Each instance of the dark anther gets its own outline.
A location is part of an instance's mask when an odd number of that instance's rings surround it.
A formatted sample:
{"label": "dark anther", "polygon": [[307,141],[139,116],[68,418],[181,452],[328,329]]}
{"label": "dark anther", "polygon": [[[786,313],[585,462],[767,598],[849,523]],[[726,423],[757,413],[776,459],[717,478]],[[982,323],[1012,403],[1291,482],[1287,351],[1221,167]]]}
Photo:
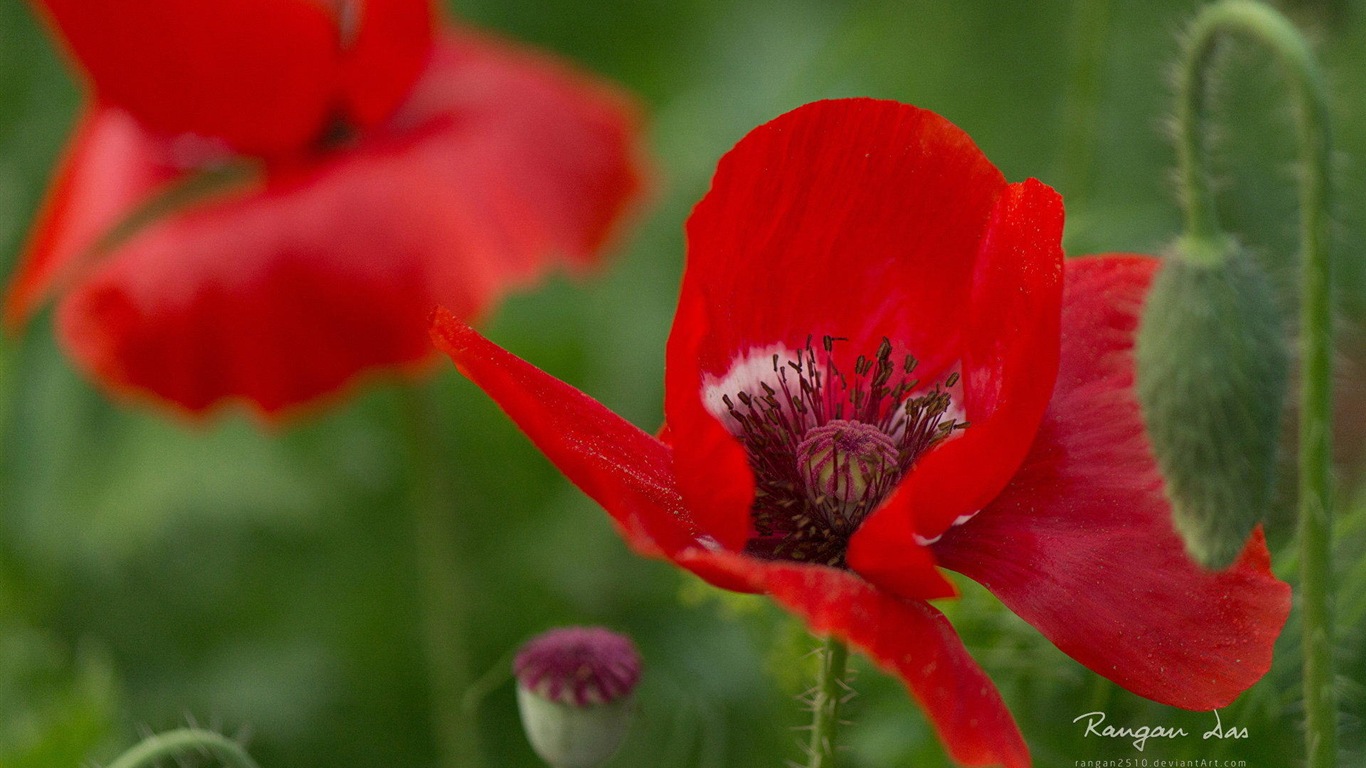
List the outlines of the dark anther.
{"label": "dark anther", "polygon": [[[805,348],[784,362],[781,355],[772,356],[773,380],[756,382],[751,388],[723,395],[721,400],[738,426],[757,484],[751,511],[755,535],[745,549],[756,557],[807,561],[842,567],[849,537],[896,486],[923,452],[967,424],[942,420],[950,405],[950,394],[938,387],[915,396],[921,381],[908,376],[918,365],[913,355],[905,355],[899,366],[892,362],[893,345],[884,337],[873,358],[858,355],[851,378],[834,363],[834,344],[848,339],[828,335],[820,337],[825,359],[819,358],[810,335]],[[959,379],[955,373],[944,382],[951,388]]]}

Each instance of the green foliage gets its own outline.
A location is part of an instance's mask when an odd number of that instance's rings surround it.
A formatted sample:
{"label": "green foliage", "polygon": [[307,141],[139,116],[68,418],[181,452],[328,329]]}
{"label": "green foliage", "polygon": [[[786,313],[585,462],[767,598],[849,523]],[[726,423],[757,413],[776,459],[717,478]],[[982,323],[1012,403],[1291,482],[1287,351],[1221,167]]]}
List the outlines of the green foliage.
{"label": "green foliage", "polygon": [[1182,243],[1165,259],[1148,296],[1137,341],[1138,391],[1153,448],[1164,476],[1177,527],[1193,556],[1208,568],[1225,568],[1238,557],[1255,525],[1263,520],[1271,503],[1288,369],[1286,346],[1278,305],[1269,283],[1256,261],[1242,249],[1229,244],[1225,253],[1193,255],[1190,244]]}
{"label": "green foliage", "polygon": [[109,740],[118,716],[119,699],[108,659],[86,647],[73,654],[49,633],[8,622],[0,627],[0,712],[0,764],[9,768],[48,768],[79,765]]}

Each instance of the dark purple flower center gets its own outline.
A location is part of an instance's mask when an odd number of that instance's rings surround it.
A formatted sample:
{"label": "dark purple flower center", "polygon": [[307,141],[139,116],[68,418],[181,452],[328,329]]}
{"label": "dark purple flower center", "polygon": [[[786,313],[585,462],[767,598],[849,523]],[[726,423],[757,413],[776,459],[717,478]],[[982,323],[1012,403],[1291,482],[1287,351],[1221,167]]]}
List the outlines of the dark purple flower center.
{"label": "dark purple flower center", "polygon": [[885,338],[872,358],[860,354],[849,377],[836,366],[833,351],[840,338],[825,336],[819,353],[811,343],[787,360],[774,353],[770,370],[754,385],[720,397],[744,445],[757,483],[751,513],[756,534],[746,545],[746,552],[754,556],[844,567],[848,540],[870,513],[888,497],[921,454],[967,424],[947,416],[952,399],[945,389],[956,385],[957,373],[931,388],[922,388],[914,374],[917,359],[908,354],[894,361],[892,344]]}
{"label": "dark purple flower center", "polygon": [[827,500],[847,517],[855,514],[870,502],[886,495],[885,485],[899,475],[899,450],[892,438],[876,426],[850,420],[834,420],[807,431],[797,449],[795,457],[809,500]]}

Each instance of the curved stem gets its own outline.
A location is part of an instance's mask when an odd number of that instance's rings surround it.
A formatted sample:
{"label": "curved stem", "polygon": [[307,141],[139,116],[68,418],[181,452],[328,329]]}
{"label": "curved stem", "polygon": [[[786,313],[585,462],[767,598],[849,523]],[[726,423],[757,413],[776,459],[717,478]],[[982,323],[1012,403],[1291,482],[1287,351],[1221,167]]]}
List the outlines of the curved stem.
{"label": "curved stem", "polygon": [[1301,593],[1304,640],[1304,690],[1307,720],[1308,768],[1329,768],[1337,763],[1337,709],[1333,667],[1333,612],[1331,542],[1331,454],[1332,261],[1330,249],[1331,145],[1327,91],[1324,79],[1305,40],[1285,18],[1267,6],[1244,0],[1228,0],[1208,7],[1193,23],[1181,73],[1178,113],[1178,148],[1189,239],[1210,242],[1222,238],[1214,206],[1214,191],[1202,142],[1214,47],[1225,34],[1243,36],[1271,50],[1290,77],[1299,120],[1299,133],[1304,164],[1300,188],[1302,281],[1301,314],[1302,344],[1298,473]]}
{"label": "curved stem", "polygon": [[837,735],[840,707],[846,695],[847,687],[844,681],[847,665],[848,648],[842,641],[832,636],[826,639],[818,652],[820,656],[820,665],[812,703],[813,719],[808,750],[809,755],[808,768],[834,768],[836,763]]}
{"label": "curved stem", "polygon": [[445,433],[439,429],[438,409],[419,383],[405,387],[404,406],[415,468],[412,502],[415,510],[414,531],[423,624],[423,643],[427,666],[432,723],[440,768],[477,768],[482,764],[476,710],[462,706],[470,683],[470,659],[467,649],[470,584],[466,571],[467,553],[463,544],[452,471],[439,445]]}
{"label": "curved stem", "polygon": [[1180,62],[1176,122],[1176,143],[1179,185],[1185,216],[1185,238],[1207,242],[1222,240],[1226,237],[1218,221],[1213,175],[1208,163],[1205,140],[1208,115],[1208,95],[1213,59],[1221,28],[1209,16],[1220,5],[1208,8],[1193,24]]}
{"label": "curved stem", "polygon": [[112,763],[107,768],[150,768],[160,765],[162,761],[192,753],[202,754],[216,759],[229,768],[259,768],[240,743],[215,732],[201,729],[185,728],[151,736],[129,750]]}

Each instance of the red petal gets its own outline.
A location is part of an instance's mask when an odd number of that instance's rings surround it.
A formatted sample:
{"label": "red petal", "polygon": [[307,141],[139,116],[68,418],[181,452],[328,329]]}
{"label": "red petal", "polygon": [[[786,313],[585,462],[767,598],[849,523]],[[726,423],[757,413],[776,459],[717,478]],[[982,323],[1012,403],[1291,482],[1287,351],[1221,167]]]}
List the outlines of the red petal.
{"label": "red petal", "polygon": [[540,273],[548,252],[565,257],[577,265],[590,265],[612,237],[629,207],[640,199],[643,172],[636,142],[639,131],[635,105],[623,92],[560,61],[509,42],[460,30],[448,30],[433,54],[429,69],[393,120],[389,131],[400,139],[417,132],[425,136],[418,149],[427,153],[427,168],[449,187],[441,192],[486,227],[490,247],[496,251],[500,270],[529,279]]}
{"label": "red petal", "polygon": [[747,581],[754,591],[766,592],[784,606],[803,618],[815,633],[836,635],[867,653],[878,665],[901,679],[929,717],[951,757],[963,766],[1003,765],[1009,768],[1021,768],[1031,765],[1028,750],[996,687],[970,656],[944,615],[925,602],[902,600],[879,590],[847,571],[782,562],[766,562],[728,553],[692,550],[679,558],[680,566],[712,572],[728,570],[736,580]]}
{"label": "red petal", "polygon": [[[422,83],[422,108],[405,109],[407,119],[422,116],[400,135],[397,126],[312,168],[163,219],[123,245],[66,302],[61,316],[63,335],[74,356],[112,387],[154,392],[195,411],[227,397],[247,398],[269,414],[333,391],[367,369],[416,363],[429,356],[428,313],[441,303],[467,319],[480,314],[510,288],[527,283],[561,258],[586,261],[639,187],[630,150],[630,120],[596,87],[571,81],[561,69],[487,42],[438,55]],[[450,98],[434,103],[433,92]]]}
{"label": "red petal", "polygon": [[150,225],[113,252],[61,303],[58,319],[61,337],[72,356],[106,385],[121,390],[148,391],[197,412],[227,397],[244,397],[269,414],[335,390],[360,371],[375,366],[413,364],[430,355],[423,314],[436,304],[426,266],[444,248],[454,254],[461,245],[455,225],[441,226],[442,207],[422,194],[400,165],[366,157],[330,166],[294,183],[280,182],[207,203]]}
{"label": "red petal", "polygon": [[132,4],[122,0],[41,0],[56,27],[90,77],[100,97],[125,108],[154,129],[170,133],[191,132],[222,139],[243,152],[277,154],[307,143],[318,137],[333,105],[339,53],[337,21],[322,3],[306,0],[144,0]]}
{"label": "red petal", "polygon": [[699,296],[712,329],[697,351],[701,359],[671,359],[671,365],[686,365],[717,376],[725,373],[737,355],[757,346],[783,343],[795,351],[812,335],[846,336],[857,353],[870,354],[883,335],[906,346],[924,362],[957,354],[957,330],[962,324],[973,264],[994,200],[1006,183],[963,131],[931,112],[888,101],[849,99],[808,104],[755,129],[721,159],[711,188],[688,221],[688,260],[683,292]]}
{"label": "red petal", "polygon": [[5,324],[13,329],[23,323],[61,283],[73,278],[83,260],[103,237],[157,189],[180,174],[170,162],[171,145],[145,132],[130,115],[120,110],[93,106],[79,119],[61,165],[45,201],[6,300]]}
{"label": "red petal", "polygon": [[695,510],[698,524],[725,549],[740,550],[751,534],[750,509],[754,500],[755,482],[745,449],[704,406],[700,395],[697,370],[693,366],[674,364],[694,355],[710,333],[705,310],[696,295],[685,292],[680,301],[666,349],[666,390],[667,440],[673,448],[680,490],[689,508]]}
{"label": "red petal", "polygon": [[888,512],[884,509],[877,512],[864,522],[851,538],[846,557],[849,567],[855,572],[880,588],[907,599],[926,600],[954,597],[958,595],[956,588],[937,568],[938,563],[931,550],[916,540],[912,517],[897,511]]}
{"label": "red petal", "polygon": [[1063,285],[1063,256],[1061,246],[1063,207],[1061,198],[1048,186],[1034,180],[1012,185],[998,201],[976,265],[963,356],[963,403],[969,428],[921,458],[896,493],[852,538],[849,561],[855,570],[886,588],[911,597],[919,596],[897,582],[897,565],[903,554],[918,547],[913,534],[932,541],[959,518],[977,512],[999,493],[1022,463],[1052,394],[1058,363],[1059,319]]}
{"label": "red petal", "polygon": [[668,350],[667,419],[673,432],[680,482],[691,508],[710,510],[705,527],[731,548],[744,537],[753,490],[743,453],[699,401],[705,376],[722,377],[745,353],[779,344],[798,351],[810,336],[835,335],[850,339],[841,348],[851,356],[872,353],[883,335],[917,355],[931,374],[956,359],[973,264],[993,203],[1005,185],[1003,178],[961,130],[933,113],[893,102],[852,99],[808,104],[752,131],[720,161],[713,185],[688,222],[688,260],[679,308]]}
{"label": "red petal", "polygon": [[439,348],[450,356],[462,373],[492,397],[548,458],[574,483],[609,512],[625,539],[642,554],[656,556],[696,544],[698,537],[675,486],[671,452],[663,443],[627,422],[591,398],[486,340],[446,310],[437,310],[431,336]]}
{"label": "red petal", "polygon": [[1133,392],[1133,336],[1156,261],[1139,257],[1098,257],[1068,262],[1064,297],[1062,351],[1056,391],[1025,464],[998,499],[965,525],[950,529],[934,548],[942,563],[982,583],[1065,652],[1098,673],[1147,698],[1190,710],[1225,706],[1269,670],[1273,643],[1288,615],[1291,591],[1272,575],[1263,538],[1258,533],[1237,565],[1221,573],[1206,572],[1189,559],[1175,531]]}
{"label": "red petal", "polygon": [[346,114],[361,127],[371,127],[387,119],[401,104],[426,65],[431,49],[432,33],[432,9],[429,0],[364,0],[359,3],[359,20],[343,20],[343,25],[356,22],[355,39],[346,42],[342,70],[342,85],[347,107]]}

